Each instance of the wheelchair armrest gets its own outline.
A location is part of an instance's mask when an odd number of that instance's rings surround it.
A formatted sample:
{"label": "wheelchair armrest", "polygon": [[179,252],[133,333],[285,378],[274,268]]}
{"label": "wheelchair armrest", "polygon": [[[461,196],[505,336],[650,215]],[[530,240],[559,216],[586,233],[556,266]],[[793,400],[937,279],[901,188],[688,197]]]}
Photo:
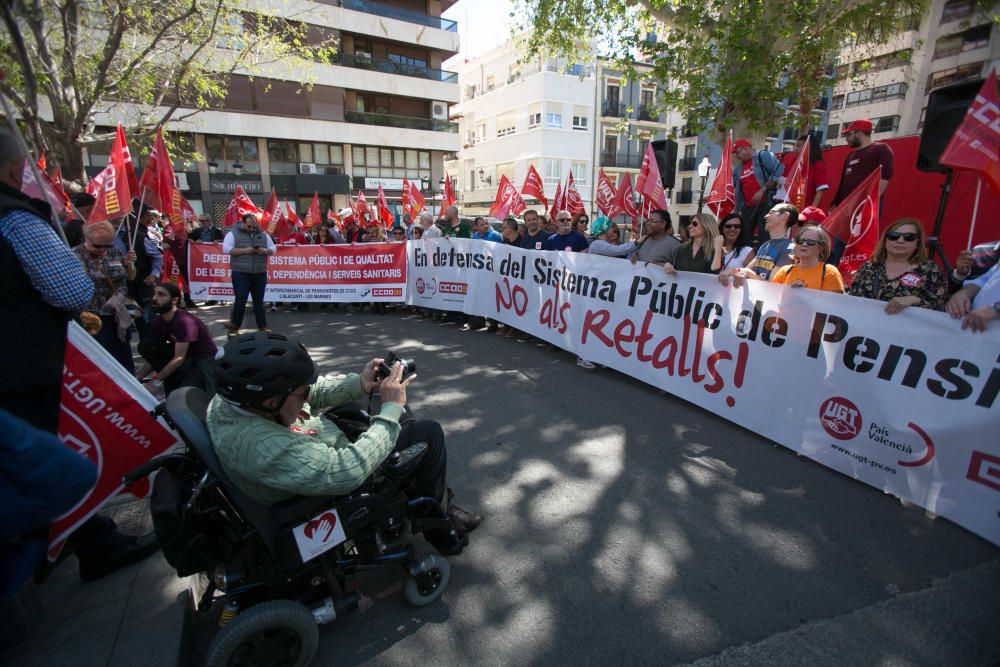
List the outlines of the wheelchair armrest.
{"label": "wheelchair armrest", "polygon": [[424,442],[420,442],[414,444],[402,451],[393,451],[381,466],[381,470],[385,476],[391,479],[399,479],[411,476],[419,463],[428,450],[428,445]]}

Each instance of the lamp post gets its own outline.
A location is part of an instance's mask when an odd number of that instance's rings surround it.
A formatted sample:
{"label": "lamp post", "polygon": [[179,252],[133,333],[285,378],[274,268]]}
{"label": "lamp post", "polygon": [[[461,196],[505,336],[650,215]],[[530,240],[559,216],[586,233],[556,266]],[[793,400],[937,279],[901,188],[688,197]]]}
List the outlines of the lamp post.
{"label": "lamp post", "polygon": [[711,170],[711,164],[708,157],[706,155],[698,166],[698,173],[701,180],[700,194],[697,212],[699,214],[702,212],[705,199],[705,190],[710,170]]}
{"label": "lamp post", "polygon": [[242,175],[243,166],[241,162],[238,160],[233,163],[232,167],[233,167],[234,174],[238,177]]}

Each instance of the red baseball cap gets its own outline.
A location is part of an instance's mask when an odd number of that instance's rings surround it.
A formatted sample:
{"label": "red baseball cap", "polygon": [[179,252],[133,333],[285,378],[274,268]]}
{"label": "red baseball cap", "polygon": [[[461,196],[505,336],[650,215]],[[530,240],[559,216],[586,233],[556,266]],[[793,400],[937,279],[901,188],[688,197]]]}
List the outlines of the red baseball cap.
{"label": "red baseball cap", "polygon": [[853,131],[859,131],[869,133],[871,133],[873,129],[873,124],[871,120],[865,119],[853,121],[847,128],[842,130],[841,134],[843,135]]}
{"label": "red baseball cap", "polygon": [[737,140],[733,146],[733,153],[737,150],[742,147],[752,148],[752,145],[750,141],[745,139]]}
{"label": "red baseball cap", "polygon": [[799,213],[799,221],[804,222],[810,222],[818,225],[823,223],[827,217],[826,213],[820,208],[813,206],[807,206]]}

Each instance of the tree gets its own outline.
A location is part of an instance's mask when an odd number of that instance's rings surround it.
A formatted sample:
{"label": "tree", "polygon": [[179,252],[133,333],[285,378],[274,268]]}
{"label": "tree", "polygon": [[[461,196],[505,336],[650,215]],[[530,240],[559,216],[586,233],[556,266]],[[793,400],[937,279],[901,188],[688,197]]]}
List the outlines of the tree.
{"label": "tree", "polygon": [[928,0],[519,0],[514,16],[533,34],[528,41],[532,54],[546,48],[561,55],[580,55],[580,36],[593,35],[610,50],[612,58],[630,79],[639,76],[634,64],[639,59],[654,66],[648,77],[660,85],[659,105],[678,110],[694,129],[713,124],[719,136],[729,128],[744,136],[758,138],[775,131],[791,120],[783,104],[789,98],[799,104],[799,126],[807,130],[821,92],[831,83],[834,60],[841,48],[885,42],[923,15]]}
{"label": "tree", "polygon": [[334,48],[328,39],[307,43],[310,32],[304,23],[247,11],[239,0],[179,0],[162,3],[148,0],[5,0],[0,3],[0,67],[7,77],[0,84],[0,90],[12,102],[30,142],[36,151],[46,150],[51,160],[61,163],[66,178],[83,177],[82,147],[88,143],[110,139],[109,135],[95,133],[97,115],[104,111],[124,120],[131,135],[147,136],[167,120],[181,120],[206,109],[219,107],[225,98],[229,79],[235,71],[249,72],[275,62],[293,62],[295,58],[329,60]]}

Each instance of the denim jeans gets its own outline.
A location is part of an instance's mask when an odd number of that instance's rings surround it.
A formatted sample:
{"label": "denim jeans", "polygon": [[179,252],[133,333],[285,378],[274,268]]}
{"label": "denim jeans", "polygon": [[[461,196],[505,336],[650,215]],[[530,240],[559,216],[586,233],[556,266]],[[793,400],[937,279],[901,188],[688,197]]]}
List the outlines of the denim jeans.
{"label": "denim jeans", "polygon": [[135,370],[131,343],[131,329],[126,334],[126,341],[121,341],[118,337],[116,319],[114,315],[101,315],[102,327],[96,336],[96,340],[131,374],[135,374]]}
{"label": "denim jeans", "polygon": [[252,299],[254,316],[258,328],[263,328],[267,326],[266,315],[264,304],[264,297],[267,281],[267,273],[246,273],[233,271],[232,276],[232,282],[234,290],[234,300],[231,321],[239,327],[243,322],[248,294]]}

